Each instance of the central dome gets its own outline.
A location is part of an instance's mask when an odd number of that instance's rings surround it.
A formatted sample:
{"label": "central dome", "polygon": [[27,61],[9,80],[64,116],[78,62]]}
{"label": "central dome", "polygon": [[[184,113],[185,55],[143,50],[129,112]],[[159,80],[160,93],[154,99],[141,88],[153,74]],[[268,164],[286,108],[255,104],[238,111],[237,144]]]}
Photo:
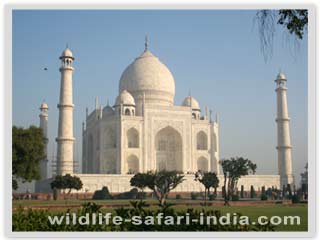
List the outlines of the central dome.
{"label": "central dome", "polygon": [[119,85],[119,94],[124,90],[130,92],[135,99],[137,107],[141,105],[144,98],[146,104],[147,103],[170,106],[174,103],[175,88],[175,84],[174,79],[169,69],[156,57],[152,53],[146,49],[141,55],[137,58],[126,68],[121,77]]}

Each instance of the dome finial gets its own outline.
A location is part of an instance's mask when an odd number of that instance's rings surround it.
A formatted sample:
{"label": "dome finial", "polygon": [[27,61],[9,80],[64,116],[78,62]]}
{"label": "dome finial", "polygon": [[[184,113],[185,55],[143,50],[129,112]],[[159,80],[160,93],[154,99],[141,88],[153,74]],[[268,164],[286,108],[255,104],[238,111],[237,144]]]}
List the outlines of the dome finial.
{"label": "dome finial", "polygon": [[146,34],[145,39],[145,51],[147,51],[149,46],[149,43],[148,34]]}

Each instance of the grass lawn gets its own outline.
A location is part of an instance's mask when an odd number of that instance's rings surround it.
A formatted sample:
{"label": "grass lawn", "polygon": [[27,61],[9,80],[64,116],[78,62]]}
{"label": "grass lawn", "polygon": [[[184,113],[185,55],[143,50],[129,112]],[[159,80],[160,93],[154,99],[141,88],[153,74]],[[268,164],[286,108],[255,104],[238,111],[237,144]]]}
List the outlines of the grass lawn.
{"label": "grass lawn", "polygon": [[[182,200],[170,199],[169,202],[174,203],[180,203],[176,206],[171,206],[177,210],[185,210],[189,208],[193,208],[199,210],[204,208],[209,209],[220,210],[224,214],[229,213],[231,214],[236,212],[249,217],[251,221],[257,222],[257,218],[260,216],[266,216],[269,218],[273,216],[277,216],[281,217],[286,216],[300,216],[300,225],[283,225],[275,226],[275,231],[308,231],[308,205],[304,204],[282,205],[283,204],[265,205],[239,206],[205,206],[207,207],[200,206],[201,200]],[[67,211],[67,208],[59,209],[59,206],[72,205],[80,205],[87,201],[81,200],[65,200],[51,201],[29,200],[14,200],[13,203],[13,207],[26,206],[54,206],[58,207],[48,210],[53,213],[56,212],[62,212]],[[129,204],[131,200],[126,199],[122,200],[89,200],[98,204],[121,204],[125,205]],[[196,206],[182,206],[185,202],[200,203]],[[104,208],[103,211],[106,212],[111,212],[114,210],[111,208]],[[147,202],[150,203],[157,203],[157,200],[148,199]],[[150,208],[157,208],[155,205]]]}

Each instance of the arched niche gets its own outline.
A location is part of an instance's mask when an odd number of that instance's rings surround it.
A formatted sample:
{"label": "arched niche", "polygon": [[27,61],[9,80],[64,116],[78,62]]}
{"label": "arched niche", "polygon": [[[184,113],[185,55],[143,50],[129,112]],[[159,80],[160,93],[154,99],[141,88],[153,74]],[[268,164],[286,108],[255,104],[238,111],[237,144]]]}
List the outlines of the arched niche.
{"label": "arched niche", "polygon": [[134,128],[130,128],[127,132],[127,147],[130,148],[139,148],[139,132]]}
{"label": "arched niche", "polygon": [[201,131],[197,133],[197,150],[207,150],[208,148],[208,138],[206,133],[202,131]]}
{"label": "arched niche", "polygon": [[198,170],[202,171],[207,172],[209,168],[208,167],[208,160],[204,157],[200,157],[197,161],[197,170]]}
{"label": "arched niche", "polygon": [[139,172],[139,159],[134,155],[130,155],[127,159],[126,167],[128,175],[129,174],[135,174]]}
{"label": "arched niche", "polygon": [[172,127],[168,126],[159,131],[156,135],[155,140],[156,158],[156,162],[157,170],[169,170],[167,171],[173,170],[182,171],[182,144],[182,138],[179,132]]}

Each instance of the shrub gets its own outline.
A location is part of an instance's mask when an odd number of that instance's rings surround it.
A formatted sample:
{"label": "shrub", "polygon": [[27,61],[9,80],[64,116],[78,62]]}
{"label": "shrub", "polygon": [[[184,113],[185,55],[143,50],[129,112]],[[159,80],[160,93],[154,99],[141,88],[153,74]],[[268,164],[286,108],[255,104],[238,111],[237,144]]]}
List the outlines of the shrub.
{"label": "shrub", "polygon": [[[110,232],[115,231],[182,231],[248,231],[274,231],[274,226],[270,224],[263,225],[255,224],[257,225],[250,224],[246,226],[242,226],[236,221],[233,219],[239,219],[242,213],[237,213],[231,217],[231,222],[236,222],[237,224],[226,225],[216,224],[200,224],[199,217],[201,214],[205,218],[208,216],[214,216],[219,219],[222,215],[221,211],[212,209],[207,210],[203,209],[202,210],[190,209],[179,210],[168,207],[161,210],[164,215],[173,217],[180,216],[185,216],[187,212],[190,216],[190,219],[198,219],[198,221],[193,224],[186,224],[186,219],[182,220],[181,224],[177,225],[165,224],[145,224],[143,220],[141,225],[134,224],[130,222],[119,225],[111,224],[93,224],[91,220],[88,224],[80,225],[82,224],[68,224],[64,221],[60,224],[51,224],[47,217],[53,215],[47,210],[33,210],[35,209],[24,210],[20,208],[12,214],[12,230],[15,231],[89,231],[93,232],[102,231],[106,231]],[[140,216],[144,220],[147,216],[151,216],[155,219],[159,215],[159,210],[152,209],[148,208],[144,201],[131,201],[131,207],[127,208],[118,208],[114,209],[116,215],[121,217],[124,219],[129,219],[135,216]],[[94,203],[88,202],[79,209],[75,210],[76,216],[86,216],[86,214],[101,213],[100,207]],[[53,214],[59,217],[64,216],[63,212],[56,213]]]}
{"label": "shrub", "polygon": [[192,200],[196,200],[198,198],[199,194],[195,192],[191,192],[191,198]]}
{"label": "shrub", "polygon": [[138,192],[136,197],[139,199],[146,199],[147,197],[147,193],[145,192]]}
{"label": "shrub", "polygon": [[256,194],[253,186],[251,184],[250,193],[250,198],[255,198],[256,196]]}
{"label": "shrub", "polygon": [[240,196],[242,198],[244,198],[244,185],[241,185],[241,189]]}
{"label": "shrub", "polygon": [[182,199],[182,196],[179,194],[177,194],[176,197],[176,199]]}
{"label": "shrub", "polygon": [[214,193],[209,195],[209,200],[212,201],[216,199],[217,195],[218,194]]}
{"label": "shrub", "polygon": [[59,193],[57,189],[55,187],[53,190],[53,199],[56,200],[58,199],[58,195]]}
{"label": "shrub", "polygon": [[95,200],[102,200],[111,199],[113,198],[108,189],[109,188],[105,186],[100,190],[98,190],[94,192],[92,199]]}
{"label": "shrub", "polygon": [[263,201],[268,200],[268,196],[267,195],[263,193],[262,195],[261,193],[261,200]]}
{"label": "shrub", "polygon": [[116,199],[136,199],[138,195],[138,189],[136,188],[131,189],[130,191],[121,193],[115,196]]}
{"label": "shrub", "polygon": [[232,195],[232,199],[231,197],[232,201],[239,201],[239,196],[237,195]]}
{"label": "shrub", "polygon": [[293,204],[300,203],[300,196],[296,194],[292,196],[291,200]]}
{"label": "shrub", "polygon": [[225,186],[222,186],[222,197],[225,198],[226,192]]}
{"label": "shrub", "polygon": [[290,199],[292,197],[292,193],[291,184],[287,184],[287,189],[289,196]]}

